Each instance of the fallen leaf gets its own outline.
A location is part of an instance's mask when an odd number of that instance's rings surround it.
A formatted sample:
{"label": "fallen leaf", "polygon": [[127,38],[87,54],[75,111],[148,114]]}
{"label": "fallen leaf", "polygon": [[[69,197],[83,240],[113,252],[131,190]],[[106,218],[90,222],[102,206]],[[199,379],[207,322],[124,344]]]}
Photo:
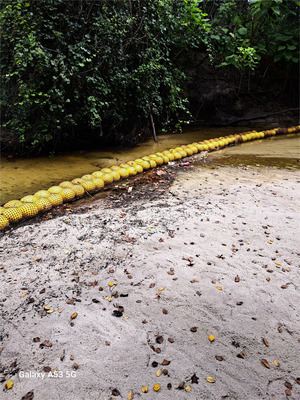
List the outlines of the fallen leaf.
{"label": "fallen leaf", "polygon": [[178,385],[178,389],[184,389],[185,383],[184,381],[182,382]]}
{"label": "fallen leaf", "polygon": [[115,388],[115,389],[112,390],[112,395],[115,396],[119,396],[120,394],[119,390]]}
{"label": "fallen leaf", "polygon": [[77,314],[76,312],[72,314],[70,318],[73,320],[74,319],[78,316],[78,312]]}
{"label": "fallen leaf", "polygon": [[291,396],[292,392],[291,394],[291,390],[287,389],[285,391],[286,396]]}
{"label": "fallen leaf", "polygon": [[170,390],[172,389],[172,384],[170,383],[167,384],[167,389]]}
{"label": "fallen leaf", "polygon": [[174,343],[174,339],[172,338],[168,338],[168,340],[170,343]]}
{"label": "fallen leaf", "polygon": [[221,291],[222,291],[222,287],[218,286],[217,285],[217,289]]}
{"label": "fallen leaf", "polygon": [[27,292],[23,292],[20,296],[20,298],[22,298],[26,296],[27,294]]}
{"label": "fallen leaf", "polygon": [[158,377],[162,375],[162,370],[160,369],[156,371],[156,376]]}
{"label": "fallen leaf", "polygon": [[163,314],[168,314],[168,311],[165,309],[162,310]]}
{"label": "fallen leaf", "polygon": [[268,341],[264,338],[263,337],[263,342],[268,348],[269,346],[269,345]]}
{"label": "fallen leaf", "polygon": [[219,361],[223,361],[223,357],[221,356],[215,356],[215,358]]}
{"label": "fallen leaf", "polygon": [[164,359],[162,363],[162,365],[165,365],[163,366],[168,365],[169,365],[171,361]]}
{"label": "fallen leaf", "polygon": [[46,311],[50,309],[50,307],[51,306],[47,305],[45,306],[44,307],[44,308]]}
{"label": "fallen leaf", "polygon": [[12,388],[14,384],[12,380],[10,380],[5,384],[7,385],[5,385],[7,390],[11,389]]}
{"label": "fallen leaf", "polygon": [[189,330],[194,333],[195,332],[197,332],[197,327],[193,327]]}
{"label": "fallen leaf", "polygon": [[191,383],[194,384],[198,384],[199,379],[196,375],[195,373],[191,378]]}
{"label": "fallen leaf", "polygon": [[45,311],[49,314],[53,313],[55,311],[52,309]]}
{"label": "fallen leaf", "polygon": [[206,378],[207,382],[211,383],[215,383],[215,379],[212,377],[208,377]]}
{"label": "fallen leaf", "polygon": [[288,287],[288,285],[282,285],[281,288],[283,289],[287,289]]}
{"label": "fallen leaf", "polygon": [[130,391],[128,394],[127,398],[128,400],[132,400],[134,398],[134,394],[133,391]]}
{"label": "fallen leaf", "polygon": [[44,368],[43,366],[43,371],[46,372],[50,372],[51,371],[51,367],[49,366],[45,366]]}
{"label": "fallen leaf", "polygon": [[40,344],[40,347],[44,347],[44,346],[48,347],[52,347],[52,343],[50,341],[46,340],[44,342]]}
{"label": "fallen leaf", "polygon": [[284,385],[290,390],[292,390],[293,387],[291,383],[287,381],[286,381]]}
{"label": "fallen leaf", "polygon": [[156,342],[159,344],[162,344],[164,340],[162,336],[157,336],[156,338]]}
{"label": "fallen leaf", "polygon": [[32,400],[34,397],[34,392],[33,390],[29,392],[23,396],[22,396],[21,400]]}
{"label": "fallen leaf", "polygon": [[77,363],[73,363],[73,367],[76,371],[79,367],[79,365]]}
{"label": "fallen leaf", "polygon": [[157,384],[155,384],[153,388],[155,390],[153,391],[157,391],[156,392],[160,390],[160,386],[157,382]]}
{"label": "fallen leaf", "polygon": [[243,359],[244,359],[246,355],[246,351],[244,350],[243,350],[236,356]]}
{"label": "fallen leaf", "polygon": [[191,386],[186,386],[185,389],[186,392],[190,392],[191,390]]}
{"label": "fallen leaf", "polygon": [[282,333],[282,327],[280,326],[277,328],[279,333]]}
{"label": "fallen leaf", "polygon": [[209,339],[210,343],[211,342],[215,341],[215,337],[212,335],[210,335],[208,339]]}
{"label": "fallen leaf", "polygon": [[143,386],[142,389],[142,390],[143,393],[147,393],[148,391],[148,387],[147,386]]}
{"label": "fallen leaf", "polygon": [[263,359],[261,360],[263,364],[266,368],[270,369],[270,366],[267,360]]}
{"label": "fallen leaf", "polygon": [[39,337],[35,337],[34,339],[33,337],[33,342],[38,343],[36,342],[40,342],[40,338]]}
{"label": "fallen leaf", "polygon": [[280,366],[280,362],[278,360],[274,360],[273,362],[276,367],[279,367]]}
{"label": "fallen leaf", "polygon": [[240,282],[240,279],[238,275],[235,277],[235,282]]}

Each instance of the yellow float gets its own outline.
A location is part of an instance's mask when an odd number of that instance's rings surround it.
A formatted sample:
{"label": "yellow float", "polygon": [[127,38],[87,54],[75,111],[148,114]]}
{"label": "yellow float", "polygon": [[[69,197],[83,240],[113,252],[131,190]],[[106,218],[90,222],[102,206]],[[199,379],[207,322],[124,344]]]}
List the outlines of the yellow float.
{"label": "yellow float", "polygon": [[136,160],[127,162],[118,166],[113,166],[96,171],[91,174],[84,175],[80,178],[75,178],[71,182],[67,181],[62,182],[57,186],[53,186],[46,190],[41,190],[32,195],[23,196],[20,200],[12,200],[8,202],[2,207],[0,207],[0,230],[4,229],[11,223],[15,223],[19,221],[23,218],[30,218],[38,214],[39,211],[49,211],[53,207],[83,196],[87,193],[91,193],[102,188],[107,185],[122,178],[126,178],[131,175],[135,175],[158,165],[166,164],[170,161],[177,160],[197,153],[203,151],[212,151],[216,149],[221,149],[229,145],[234,144],[271,137],[277,134],[284,134],[298,132],[300,131],[300,125],[287,128],[279,128],[262,131],[251,131],[203,141],[181,146],[146,156]]}

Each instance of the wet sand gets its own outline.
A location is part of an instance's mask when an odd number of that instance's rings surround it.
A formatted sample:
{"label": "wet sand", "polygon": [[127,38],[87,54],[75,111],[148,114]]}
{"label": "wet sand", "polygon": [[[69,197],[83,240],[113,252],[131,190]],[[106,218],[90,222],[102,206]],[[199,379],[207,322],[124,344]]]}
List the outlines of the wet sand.
{"label": "wet sand", "polygon": [[[284,399],[286,395],[295,400],[300,397],[299,364],[300,337],[299,210],[299,172],[295,170],[249,167],[219,167],[211,169],[192,166],[178,170],[175,182],[158,197],[134,198],[134,192],[121,197],[117,194],[83,207],[81,211],[36,224],[17,227],[6,234],[1,234],[1,339],[1,399],[20,399],[31,390],[35,400],[127,399],[132,390],[135,399],[248,399]],[[14,384],[12,389],[2,392],[10,378]],[[154,392],[153,385],[160,384],[160,391]],[[49,370],[54,372],[58,377],[48,377]],[[148,386],[148,393],[142,393],[142,386]],[[212,377],[215,382],[207,382],[206,377]]]}

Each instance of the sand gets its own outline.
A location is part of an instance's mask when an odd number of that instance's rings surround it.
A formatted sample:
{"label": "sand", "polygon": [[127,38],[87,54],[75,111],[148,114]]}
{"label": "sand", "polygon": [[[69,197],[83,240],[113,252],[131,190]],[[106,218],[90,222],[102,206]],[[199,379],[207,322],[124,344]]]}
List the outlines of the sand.
{"label": "sand", "polygon": [[[129,399],[131,390],[135,399],[242,399],[296,399],[300,397],[300,361],[299,194],[299,173],[293,170],[231,167],[210,169],[190,167],[177,169],[175,182],[158,196],[134,196],[134,191],[123,196],[117,194],[80,208],[79,212],[74,212],[36,224],[20,226],[1,236],[1,344],[1,399],[26,399],[45,400]],[[15,386],[5,391],[5,384],[11,379]],[[157,382],[161,389],[156,393],[153,388]],[[148,386],[148,393],[142,393],[142,386]],[[207,382],[206,377],[212,377],[215,382]]]}

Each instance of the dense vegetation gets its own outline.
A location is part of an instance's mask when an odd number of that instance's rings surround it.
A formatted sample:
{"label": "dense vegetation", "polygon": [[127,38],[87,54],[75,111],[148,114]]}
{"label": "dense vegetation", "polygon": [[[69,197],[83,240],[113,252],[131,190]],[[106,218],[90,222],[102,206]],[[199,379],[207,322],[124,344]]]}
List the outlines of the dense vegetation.
{"label": "dense vegetation", "polygon": [[191,118],[187,99],[183,96],[186,82],[185,69],[189,53],[196,50],[205,53],[214,67],[254,71],[260,63],[264,62],[285,73],[297,73],[299,58],[298,0],[242,0],[238,1],[210,0],[67,0],[1,0],[1,91],[2,129],[11,133],[18,138],[19,148],[27,152],[36,152],[45,148],[51,150],[61,143],[77,138],[94,142],[103,137],[119,142],[137,142],[151,128],[149,116],[153,116],[156,126],[163,130],[170,126],[179,128],[182,123]]}

